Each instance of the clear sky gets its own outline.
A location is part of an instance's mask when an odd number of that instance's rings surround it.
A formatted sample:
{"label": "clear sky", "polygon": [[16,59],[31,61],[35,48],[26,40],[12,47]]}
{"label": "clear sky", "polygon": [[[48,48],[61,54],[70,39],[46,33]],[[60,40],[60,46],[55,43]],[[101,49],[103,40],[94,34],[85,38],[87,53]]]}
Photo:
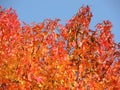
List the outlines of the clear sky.
{"label": "clear sky", "polygon": [[44,19],[49,18],[53,19],[58,18],[62,19],[61,20],[61,23],[65,23],[68,20],[74,15],[75,15],[79,8],[83,5],[89,5],[93,14],[93,17],[91,23],[90,28],[94,30],[95,29],[94,26],[98,23],[103,21],[104,20],[109,20],[111,21],[113,25],[112,32],[114,35],[114,39],[116,42],[120,42],[120,0],[0,0],[0,4],[2,7],[7,8],[11,7],[17,11],[18,16],[21,22],[22,21],[23,21],[27,23],[34,22],[42,22]]}

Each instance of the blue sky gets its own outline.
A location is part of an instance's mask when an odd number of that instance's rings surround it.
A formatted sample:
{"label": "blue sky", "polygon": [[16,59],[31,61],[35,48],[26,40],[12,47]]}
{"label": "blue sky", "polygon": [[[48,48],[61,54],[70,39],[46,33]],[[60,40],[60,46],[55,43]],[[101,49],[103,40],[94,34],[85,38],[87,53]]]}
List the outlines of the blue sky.
{"label": "blue sky", "polygon": [[21,22],[22,21],[23,21],[27,23],[34,22],[42,22],[44,19],[49,18],[53,19],[58,18],[62,19],[61,20],[61,24],[62,22],[63,24],[68,20],[74,15],[75,15],[79,8],[83,5],[89,5],[93,14],[93,17],[91,23],[90,28],[94,30],[95,29],[94,26],[98,23],[103,21],[104,20],[109,20],[111,21],[113,25],[112,32],[114,35],[114,39],[116,42],[120,42],[120,9],[120,0],[73,0],[75,1],[71,0],[0,0],[0,5],[5,8],[7,8],[11,7],[17,11],[18,16]]}

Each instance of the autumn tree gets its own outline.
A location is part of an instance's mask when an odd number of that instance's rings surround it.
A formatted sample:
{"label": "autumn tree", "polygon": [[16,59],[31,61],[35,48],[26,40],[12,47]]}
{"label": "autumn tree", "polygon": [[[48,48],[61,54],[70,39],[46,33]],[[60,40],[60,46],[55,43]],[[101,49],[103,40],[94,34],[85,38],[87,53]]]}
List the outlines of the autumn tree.
{"label": "autumn tree", "polygon": [[111,33],[112,25],[110,21],[106,20],[101,23],[99,23],[95,26],[95,30],[89,29],[89,25],[91,20],[92,14],[90,10],[89,6],[82,6],[79,10],[76,15],[71,18],[65,25],[60,24],[58,19],[53,20],[49,19],[45,19],[42,23],[35,23],[30,25],[25,23],[20,22],[17,17],[15,10],[11,9],[3,9],[0,6],[0,90],[119,90],[120,86],[120,43],[116,43],[113,39],[113,34]]}

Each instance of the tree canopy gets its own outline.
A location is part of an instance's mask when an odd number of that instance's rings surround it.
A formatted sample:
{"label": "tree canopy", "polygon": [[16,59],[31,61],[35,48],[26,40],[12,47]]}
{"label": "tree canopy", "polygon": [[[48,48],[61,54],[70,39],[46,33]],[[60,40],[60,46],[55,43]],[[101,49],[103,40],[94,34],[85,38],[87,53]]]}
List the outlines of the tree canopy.
{"label": "tree canopy", "polygon": [[0,8],[0,90],[99,90],[119,90],[120,86],[120,43],[115,43],[113,35],[111,32],[112,26],[111,22],[108,20],[104,20],[103,22],[99,23],[95,26],[95,30],[91,30],[89,27],[92,16],[89,6],[82,6],[74,16],[64,25],[59,23],[60,19],[50,20],[52,19],[45,19],[43,22],[30,24],[22,23],[18,18],[16,12],[12,8],[6,9]]}

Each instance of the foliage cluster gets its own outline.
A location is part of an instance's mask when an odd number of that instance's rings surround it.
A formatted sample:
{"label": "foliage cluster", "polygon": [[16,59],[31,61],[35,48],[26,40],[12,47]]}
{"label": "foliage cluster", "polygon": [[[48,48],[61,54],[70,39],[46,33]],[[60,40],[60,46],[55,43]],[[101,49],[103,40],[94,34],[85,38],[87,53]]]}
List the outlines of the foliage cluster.
{"label": "foliage cluster", "polygon": [[111,32],[112,25],[110,21],[106,20],[100,23],[95,26],[96,30],[89,29],[89,25],[91,20],[92,14],[90,10],[89,6],[84,6],[79,9],[76,15],[71,18],[64,26],[59,23],[59,19],[52,20],[50,19],[46,19],[42,22],[38,24],[34,23],[30,25],[24,23],[23,26],[18,19],[16,12],[12,9],[3,9],[0,6],[0,90],[119,90],[120,88],[120,43],[115,43],[113,39],[113,35]]}

